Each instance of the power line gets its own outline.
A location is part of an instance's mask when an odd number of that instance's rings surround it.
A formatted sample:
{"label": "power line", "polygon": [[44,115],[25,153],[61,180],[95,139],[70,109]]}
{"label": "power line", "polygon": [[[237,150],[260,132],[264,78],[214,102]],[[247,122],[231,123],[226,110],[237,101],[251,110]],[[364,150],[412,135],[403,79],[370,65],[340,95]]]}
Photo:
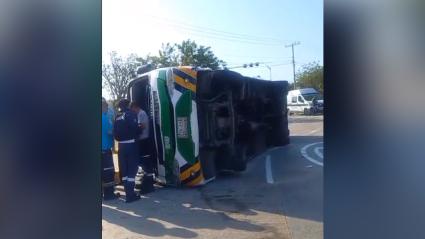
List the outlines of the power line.
{"label": "power line", "polygon": [[188,29],[212,33],[218,35],[235,38],[258,41],[269,41],[277,42],[281,43],[283,40],[276,38],[265,36],[261,37],[252,35],[244,34],[237,33],[219,30],[207,27],[199,26],[182,22],[153,15],[145,15],[155,19],[163,21],[171,25],[179,26]]}
{"label": "power line", "polygon": [[293,63],[291,62],[289,63],[284,63],[280,64],[270,65],[271,66],[277,66],[290,65]]}
{"label": "power line", "polygon": [[210,33],[203,33],[199,31],[198,31],[182,28],[177,29],[180,31],[185,31],[190,33],[193,35],[197,36],[210,38],[215,39],[228,41],[240,43],[254,44],[257,45],[277,46],[283,45],[279,43],[269,43],[257,41],[247,40],[237,39],[226,37],[221,36]]}
{"label": "power line", "polygon": [[276,57],[270,56],[252,56],[246,55],[244,56],[240,55],[220,55],[226,57],[238,58],[242,58],[257,59],[281,59],[281,60],[286,59],[290,59],[293,57],[280,57],[274,56]]}
{"label": "power line", "polygon": [[256,63],[244,64],[236,64],[233,66],[225,67],[228,69],[245,68],[252,67],[256,66],[257,68],[260,64],[261,65],[269,64],[268,66],[272,67],[273,66],[289,65],[293,63],[289,62],[286,62],[274,64],[270,64],[271,63],[277,63],[275,62],[254,62]]}
{"label": "power line", "polygon": [[281,44],[268,43],[251,41],[232,39],[230,38],[216,36],[207,34],[202,34],[194,32],[192,32],[188,31],[192,34],[196,36],[204,37],[209,38],[221,40],[227,41],[235,43],[243,43],[257,45],[274,46],[279,46],[283,44]]}
{"label": "power line", "polygon": [[226,61],[227,64],[238,65],[242,65],[247,62],[252,62],[252,64],[257,64],[255,63],[262,64],[279,64],[287,62],[288,63],[292,63],[292,61],[264,61],[258,62],[260,61],[251,61],[247,60],[243,62],[235,61],[230,61],[228,62]]}
{"label": "power line", "polygon": [[[195,33],[201,36],[225,40],[234,41],[245,43],[255,44],[268,45],[282,45],[284,41],[277,39],[265,40],[269,38],[263,38],[256,36],[246,36],[235,34],[230,34],[226,32],[225,34],[221,33],[217,30],[206,30],[212,28],[208,28],[191,25],[185,24],[181,24],[174,22],[168,22],[163,20],[160,18],[161,20],[156,19],[157,21],[166,26],[188,32]],[[153,18],[158,18],[157,16]]]}
{"label": "power line", "polygon": [[183,27],[175,27],[169,26],[167,27],[177,28],[181,31],[185,31],[191,33],[192,35],[211,38],[216,39],[228,41],[240,43],[254,44],[259,45],[263,45],[276,46],[283,45],[280,43],[270,43],[258,41],[253,40],[236,38],[218,35],[216,34],[202,31],[190,29]]}

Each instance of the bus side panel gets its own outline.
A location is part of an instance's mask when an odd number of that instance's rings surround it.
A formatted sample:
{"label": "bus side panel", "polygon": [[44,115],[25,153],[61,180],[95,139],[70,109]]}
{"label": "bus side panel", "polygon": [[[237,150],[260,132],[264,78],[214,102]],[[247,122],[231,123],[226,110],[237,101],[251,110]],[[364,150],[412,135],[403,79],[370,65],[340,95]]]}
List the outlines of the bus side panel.
{"label": "bus side panel", "polygon": [[184,69],[174,68],[172,74],[172,78],[174,81],[174,87],[172,101],[174,107],[176,150],[175,158],[179,166],[179,177],[182,185],[191,186],[200,185],[204,183],[204,178],[202,172],[201,164],[199,158],[199,138],[196,100],[196,72],[189,69]]}
{"label": "bus side panel", "polygon": [[161,183],[166,184],[165,172],[164,157],[162,139],[161,133],[160,112],[160,106],[158,90],[158,80],[157,82],[158,74],[157,70],[151,73],[151,104],[153,119],[153,127],[154,141],[157,159],[157,172],[156,176],[157,180]]}

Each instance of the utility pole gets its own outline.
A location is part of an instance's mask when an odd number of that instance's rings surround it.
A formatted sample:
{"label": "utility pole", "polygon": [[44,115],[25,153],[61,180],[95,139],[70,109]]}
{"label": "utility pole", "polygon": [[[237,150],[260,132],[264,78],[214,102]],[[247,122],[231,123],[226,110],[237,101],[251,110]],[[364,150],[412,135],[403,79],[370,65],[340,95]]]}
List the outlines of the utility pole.
{"label": "utility pole", "polygon": [[287,49],[287,47],[291,47],[292,49],[292,56],[293,72],[293,76],[294,88],[295,91],[296,87],[296,79],[294,78],[296,78],[295,74],[296,76],[295,69],[295,62],[294,51],[294,47],[295,45],[299,45],[301,43],[298,41],[285,46]]}
{"label": "utility pole", "polygon": [[265,65],[269,70],[270,78],[270,82],[272,79],[271,67],[269,65]]}

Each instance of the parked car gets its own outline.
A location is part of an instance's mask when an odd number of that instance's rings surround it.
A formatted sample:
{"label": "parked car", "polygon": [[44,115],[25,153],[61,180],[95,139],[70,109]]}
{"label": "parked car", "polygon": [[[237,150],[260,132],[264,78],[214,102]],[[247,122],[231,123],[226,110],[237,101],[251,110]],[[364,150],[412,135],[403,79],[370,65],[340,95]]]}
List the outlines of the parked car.
{"label": "parked car", "polygon": [[324,102],[322,95],[318,91],[313,88],[303,88],[305,89],[292,90],[288,92],[287,97],[287,108],[288,114],[297,113],[302,113],[305,115],[310,115],[319,113],[323,113]]}

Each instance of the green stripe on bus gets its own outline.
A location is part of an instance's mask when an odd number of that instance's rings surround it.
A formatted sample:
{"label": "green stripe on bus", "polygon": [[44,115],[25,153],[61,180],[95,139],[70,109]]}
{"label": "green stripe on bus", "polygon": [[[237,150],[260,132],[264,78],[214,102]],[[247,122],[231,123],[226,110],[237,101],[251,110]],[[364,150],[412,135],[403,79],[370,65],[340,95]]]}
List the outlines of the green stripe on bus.
{"label": "green stripe on bus", "polygon": [[175,120],[176,130],[177,136],[176,134],[177,139],[176,140],[178,149],[180,153],[186,161],[190,164],[194,164],[196,161],[194,149],[195,146],[193,140],[192,140],[191,123],[190,117],[192,112],[192,91],[185,91],[181,96],[177,102],[175,108],[176,119]]}
{"label": "green stripe on bus", "polygon": [[174,139],[174,134],[172,126],[173,118],[172,106],[171,101],[169,97],[167,88],[166,83],[166,70],[160,70],[158,76],[157,85],[158,87],[159,99],[161,107],[161,120],[162,140],[164,147],[164,158],[165,178],[167,184],[175,184],[175,175],[173,175],[174,161],[174,154],[175,154],[173,145]]}

